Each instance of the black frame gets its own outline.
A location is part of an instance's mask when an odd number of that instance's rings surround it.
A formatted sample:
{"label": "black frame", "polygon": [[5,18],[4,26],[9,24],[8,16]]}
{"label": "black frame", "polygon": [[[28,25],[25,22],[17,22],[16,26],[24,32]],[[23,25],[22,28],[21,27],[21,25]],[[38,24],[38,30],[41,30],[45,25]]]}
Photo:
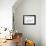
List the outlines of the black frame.
{"label": "black frame", "polygon": [[[23,24],[26,25],[35,25],[36,23],[36,15],[24,15],[23,18]],[[30,16],[34,17],[34,23],[24,23],[24,17],[26,16]]]}

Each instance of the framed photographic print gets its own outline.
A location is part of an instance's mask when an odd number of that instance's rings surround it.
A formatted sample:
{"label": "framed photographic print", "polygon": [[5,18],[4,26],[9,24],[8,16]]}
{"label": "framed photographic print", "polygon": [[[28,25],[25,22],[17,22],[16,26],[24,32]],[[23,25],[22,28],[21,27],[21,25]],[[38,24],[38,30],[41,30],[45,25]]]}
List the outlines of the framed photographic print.
{"label": "framed photographic print", "polygon": [[24,15],[23,18],[23,24],[26,25],[35,25],[36,23],[36,15]]}

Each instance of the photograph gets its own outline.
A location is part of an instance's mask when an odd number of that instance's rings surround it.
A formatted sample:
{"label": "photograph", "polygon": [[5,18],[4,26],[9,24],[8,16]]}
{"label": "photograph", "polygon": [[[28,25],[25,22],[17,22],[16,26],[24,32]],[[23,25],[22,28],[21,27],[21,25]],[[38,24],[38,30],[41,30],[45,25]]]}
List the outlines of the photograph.
{"label": "photograph", "polygon": [[26,25],[35,25],[36,23],[36,15],[24,15],[23,18],[23,24]]}
{"label": "photograph", "polygon": [[0,46],[46,46],[46,0],[0,0]]}

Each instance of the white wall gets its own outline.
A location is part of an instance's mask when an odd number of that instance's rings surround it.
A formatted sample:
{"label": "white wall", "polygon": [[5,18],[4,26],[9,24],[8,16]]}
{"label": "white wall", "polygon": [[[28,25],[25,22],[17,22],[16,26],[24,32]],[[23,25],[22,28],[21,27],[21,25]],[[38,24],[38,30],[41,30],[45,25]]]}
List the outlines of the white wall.
{"label": "white wall", "polygon": [[[26,37],[29,39],[33,39],[35,42],[36,46],[42,46],[46,46],[46,0],[22,0],[22,1],[18,6],[18,3],[14,4],[13,9],[14,14],[15,18],[14,17],[15,21],[14,24],[15,22],[15,30],[18,30],[18,32],[23,32],[25,38]],[[38,24],[34,25],[23,25],[23,15],[27,15],[26,14],[28,15],[35,14],[37,19],[35,20],[37,20],[36,23]],[[27,36],[27,34],[28,34],[28,35]],[[40,44],[41,44],[42,45],[40,45]]]}
{"label": "white wall", "polygon": [[12,28],[12,7],[16,1],[17,0],[0,0],[0,27],[6,27],[10,29]]}
{"label": "white wall", "polygon": [[41,3],[41,34],[42,46],[46,46],[46,0],[42,0]]}
{"label": "white wall", "polygon": [[[40,15],[41,15],[41,0],[22,0],[22,2],[18,5],[17,6],[15,5],[13,6],[14,18],[15,19],[14,25],[15,24],[15,30],[18,30],[18,32],[22,32],[24,36],[25,39],[27,37],[28,39],[31,39],[35,41],[36,46],[41,46],[41,33],[40,33],[41,32],[41,29],[40,28],[42,27],[40,26]],[[23,25],[23,15],[36,15],[36,25]],[[20,0],[21,1],[21,0]],[[17,4],[17,3],[16,4]]]}

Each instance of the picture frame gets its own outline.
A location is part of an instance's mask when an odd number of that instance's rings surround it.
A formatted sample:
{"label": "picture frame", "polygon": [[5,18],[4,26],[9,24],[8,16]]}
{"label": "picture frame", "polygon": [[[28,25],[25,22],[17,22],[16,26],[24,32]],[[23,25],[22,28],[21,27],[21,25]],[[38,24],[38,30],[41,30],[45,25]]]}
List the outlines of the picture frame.
{"label": "picture frame", "polygon": [[36,23],[36,15],[24,15],[23,18],[23,24],[26,25],[35,25]]}

